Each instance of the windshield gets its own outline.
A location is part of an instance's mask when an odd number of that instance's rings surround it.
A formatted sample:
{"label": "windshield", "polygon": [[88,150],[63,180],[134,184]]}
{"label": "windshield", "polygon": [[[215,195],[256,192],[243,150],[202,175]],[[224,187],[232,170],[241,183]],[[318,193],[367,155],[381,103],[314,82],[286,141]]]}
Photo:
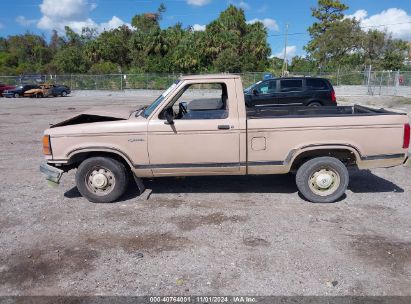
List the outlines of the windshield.
{"label": "windshield", "polygon": [[151,115],[151,114],[164,99],[173,91],[180,81],[181,80],[177,80],[161,95],[150,105],[146,108],[144,110],[142,114],[142,116],[146,118]]}
{"label": "windshield", "polygon": [[247,93],[254,87],[261,83],[263,81],[258,81],[257,83],[253,84],[245,89],[244,90],[245,93]]}

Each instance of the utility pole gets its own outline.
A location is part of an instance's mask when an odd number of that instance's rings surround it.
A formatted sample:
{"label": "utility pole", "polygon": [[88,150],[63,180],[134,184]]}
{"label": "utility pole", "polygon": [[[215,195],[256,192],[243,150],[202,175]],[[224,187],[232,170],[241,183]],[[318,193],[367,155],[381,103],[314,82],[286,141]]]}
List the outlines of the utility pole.
{"label": "utility pole", "polygon": [[282,73],[282,77],[284,77],[286,76],[287,68],[288,70],[287,63],[287,53],[288,35],[288,29],[289,25],[287,22],[285,30],[285,38],[284,55],[283,62]]}

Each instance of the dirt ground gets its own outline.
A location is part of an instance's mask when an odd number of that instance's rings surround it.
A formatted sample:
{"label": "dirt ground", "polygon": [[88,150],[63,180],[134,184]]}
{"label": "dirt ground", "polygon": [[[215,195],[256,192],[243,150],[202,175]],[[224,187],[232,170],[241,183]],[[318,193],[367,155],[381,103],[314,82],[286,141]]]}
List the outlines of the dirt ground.
{"label": "dirt ground", "polygon": [[[352,172],[348,190],[344,199],[332,204],[312,204],[300,198],[292,175],[274,176],[166,178],[146,181],[146,185],[152,192],[148,199],[138,198],[136,190],[130,187],[128,193],[120,202],[111,204],[93,204],[81,198],[74,184],[74,172],[64,175],[62,183],[58,188],[50,188],[37,169],[43,160],[40,142],[43,130],[53,123],[90,107],[115,104],[119,106],[149,102],[151,98],[100,96],[39,99],[0,99],[0,170],[2,178],[0,185],[0,295],[273,295],[411,295],[411,168],[404,167]],[[343,103],[358,102],[394,105],[410,112],[410,104],[384,99],[357,100],[345,98]]]}

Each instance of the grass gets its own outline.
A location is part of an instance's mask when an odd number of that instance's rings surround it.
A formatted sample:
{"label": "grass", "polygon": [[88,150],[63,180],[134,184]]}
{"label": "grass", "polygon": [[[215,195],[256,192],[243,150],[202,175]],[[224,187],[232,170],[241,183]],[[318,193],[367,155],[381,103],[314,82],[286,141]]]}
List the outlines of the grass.
{"label": "grass", "polygon": [[400,97],[397,99],[398,103],[403,104],[411,104],[411,98],[409,97]]}

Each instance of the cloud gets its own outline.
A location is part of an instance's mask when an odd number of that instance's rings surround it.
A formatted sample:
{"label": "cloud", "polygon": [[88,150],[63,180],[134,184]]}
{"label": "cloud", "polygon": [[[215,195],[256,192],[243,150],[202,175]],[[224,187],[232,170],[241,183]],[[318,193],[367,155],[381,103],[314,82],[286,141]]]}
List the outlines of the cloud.
{"label": "cloud", "polygon": [[257,9],[257,12],[262,13],[267,11],[268,10],[268,6],[266,5],[265,5],[261,6],[261,7]]}
{"label": "cloud", "polygon": [[35,19],[27,19],[26,17],[22,16],[17,16],[15,20],[19,25],[24,26],[29,26],[35,23],[36,23],[37,20]]}
{"label": "cloud", "polygon": [[[287,51],[286,58],[289,59],[290,59],[296,55],[297,47],[295,46],[287,46]],[[281,52],[274,54],[270,58],[275,57],[283,59],[284,57],[284,47]]]}
{"label": "cloud", "polygon": [[210,0],[187,0],[187,4],[197,6],[203,6],[208,4],[212,1]]}
{"label": "cloud", "polygon": [[358,10],[352,14],[351,15],[347,15],[344,17],[349,18],[351,19],[354,18],[358,20],[364,19],[368,14],[366,10],[362,9],[361,9],[359,10]]}
{"label": "cloud", "polygon": [[252,24],[258,22],[262,22],[267,29],[275,31],[279,31],[279,27],[276,21],[276,20],[268,18],[262,19],[254,18],[256,19],[254,19],[247,21],[248,24]]}
{"label": "cloud", "polygon": [[206,25],[194,24],[192,27],[194,31],[205,31],[206,29]]}
{"label": "cloud", "polygon": [[345,16],[348,18],[355,18],[360,21],[361,26],[365,29],[373,29],[386,30],[389,32],[391,32],[394,38],[402,38],[407,40],[411,40],[411,15],[407,14],[405,10],[397,8],[390,8],[377,14],[368,17],[368,12],[365,10],[358,10],[351,15]]}
{"label": "cloud", "polygon": [[237,2],[233,0],[229,0],[228,3],[232,5],[237,6],[245,10],[246,10],[250,9],[250,5],[246,2],[243,0],[242,0],[239,2]]}
{"label": "cloud", "polygon": [[238,5],[239,7],[245,9],[243,10],[248,10],[250,7],[250,5],[244,1],[240,1]]}
{"label": "cloud", "polygon": [[55,4],[55,0],[44,0],[40,5],[40,9],[42,16],[37,24],[37,28],[44,30],[52,30],[54,29],[60,32],[64,32],[64,27],[68,26],[78,33],[81,33],[82,28],[86,27],[95,28],[99,32],[116,28],[124,24],[130,27],[132,26],[114,15],[109,21],[98,24],[88,16],[97,6],[97,5],[86,0],[60,0],[58,5]]}
{"label": "cloud", "polygon": [[100,31],[109,30],[117,28],[125,24],[126,25],[131,28],[131,24],[126,23],[121,19],[116,16],[113,16],[108,22],[102,23],[99,26]]}

